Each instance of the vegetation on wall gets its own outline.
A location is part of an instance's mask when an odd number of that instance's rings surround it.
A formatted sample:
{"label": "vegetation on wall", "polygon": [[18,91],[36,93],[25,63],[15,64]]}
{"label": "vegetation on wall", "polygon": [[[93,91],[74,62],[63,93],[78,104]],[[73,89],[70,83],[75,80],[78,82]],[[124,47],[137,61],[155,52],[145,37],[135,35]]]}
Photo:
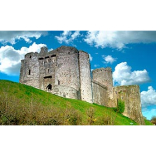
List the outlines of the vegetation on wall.
{"label": "vegetation on wall", "polygon": [[122,114],[124,112],[125,108],[125,102],[120,99],[118,99],[117,104],[117,112]]}

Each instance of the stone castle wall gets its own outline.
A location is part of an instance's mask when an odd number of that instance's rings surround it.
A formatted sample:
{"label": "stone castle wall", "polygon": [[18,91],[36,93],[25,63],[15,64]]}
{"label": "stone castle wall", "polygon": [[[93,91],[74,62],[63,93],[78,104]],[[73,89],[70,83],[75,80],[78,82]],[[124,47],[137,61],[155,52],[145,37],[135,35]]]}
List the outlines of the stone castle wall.
{"label": "stone castle wall", "polygon": [[110,98],[113,98],[113,89],[112,91],[113,85],[112,76],[112,72],[111,68],[98,68],[100,69],[96,69],[92,71],[93,79],[94,80],[107,87],[108,93]]}
{"label": "stone castle wall", "polygon": [[79,51],[75,48],[71,47],[60,47],[59,49],[58,47],[57,61],[57,65],[55,75],[55,85],[59,83],[59,85],[68,86],[74,88],[78,91],[80,90],[80,81],[79,66],[79,62],[78,55]]}
{"label": "stone castle wall", "polygon": [[[26,84],[43,90],[48,91],[47,87],[49,83],[50,84],[52,85],[52,89],[50,92],[57,95],[70,98],[79,99],[92,103],[92,93],[91,84],[90,67],[89,56],[86,52],[80,51],[73,47],[62,46],[62,47],[56,49],[49,52],[47,48],[46,47],[42,47],[40,53],[29,53],[25,55],[25,59],[21,61],[20,83]],[[61,92],[61,88],[63,89]]]}
{"label": "stone castle wall", "polygon": [[83,51],[79,51],[79,61],[80,77],[80,84],[81,88],[80,86],[81,96],[81,100],[90,102],[90,103],[94,102],[92,100],[92,95],[91,80],[90,65],[89,54]]}
{"label": "stone castle wall", "polygon": [[21,61],[20,77],[20,83],[26,84],[32,86],[36,88],[39,88],[39,66],[38,57],[38,53],[29,53],[25,55],[25,59]]}
{"label": "stone castle wall", "polygon": [[97,82],[94,80],[92,80],[92,84],[93,96],[93,103],[95,103],[101,105],[107,106],[108,104],[108,96],[107,87],[103,85],[98,82]]}
{"label": "stone castle wall", "polygon": [[113,88],[114,98],[114,100],[116,103],[117,106],[117,101],[120,99],[125,102],[125,110],[123,114],[124,115],[132,119],[138,123],[143,124],[144,124],[144,122],[141,111],[141,105],[140,94],[140,90],[138,85],[132,85],[128,86],[118,86]]}

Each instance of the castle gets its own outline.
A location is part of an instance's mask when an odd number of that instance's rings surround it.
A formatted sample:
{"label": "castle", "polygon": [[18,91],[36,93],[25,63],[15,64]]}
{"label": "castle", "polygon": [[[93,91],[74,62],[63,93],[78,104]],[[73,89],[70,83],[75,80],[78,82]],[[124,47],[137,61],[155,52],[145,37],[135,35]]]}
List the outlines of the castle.
{"label": "castle", "polygon": [[21,60],[20,83],[32,86],[39,89],[50,92],[57,95],[68,98],[77,99],[109,107],[117,107],[117,99],[122,99],[125,103],[125,110],[123,114],[124,115],[134,120],[140,124],[144,124],[143,116],[142,115],[141,110],[140,91],[139,86],[135,85],[127,86],[121,86],[113,87],[112,71],[111,68],[104,68],[96,69],[92,71],[92,78],[91,75],[89,54],[83,51],[77,49],[73,47],[66,46],[62,46],[54,50],[48,52],[47,47],[42,47],[40,53],[34,52],[27,53],[24,60]]}

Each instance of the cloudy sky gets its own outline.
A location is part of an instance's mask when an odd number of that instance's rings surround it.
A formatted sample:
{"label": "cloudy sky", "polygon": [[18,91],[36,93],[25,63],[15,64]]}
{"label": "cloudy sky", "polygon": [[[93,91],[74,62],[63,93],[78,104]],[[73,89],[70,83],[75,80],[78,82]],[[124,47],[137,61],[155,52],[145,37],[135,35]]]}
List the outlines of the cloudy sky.
{"label": "cloudy sky", "polygon": [[62,45],[75,46],[79,50],[84,50],[90,54],[90,61],[92,70],[96,68],[105,67],[111,67],[113,72],[113,80],[114,86],[121,85],[129,85],[138,84],[140,87],[141,96],[142,108],[143,115],[149,119],[153,116],[156,116],[156,76],[155,72],[156,62],[155,60],[156,56],[156,31],[48,31],[0,31],[0,79],[4,79],[19,82],[20,63],[26,53],[31,52],[39,52],[42,46],[47,46],[49,50],[54,49]]}

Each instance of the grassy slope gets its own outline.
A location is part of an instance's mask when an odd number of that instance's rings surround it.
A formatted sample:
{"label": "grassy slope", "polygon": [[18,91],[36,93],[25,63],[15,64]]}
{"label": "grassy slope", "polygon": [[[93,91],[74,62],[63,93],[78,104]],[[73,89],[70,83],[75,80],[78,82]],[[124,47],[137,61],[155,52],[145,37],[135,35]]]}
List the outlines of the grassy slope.
{"label": "grassy slope", "polygon": [[[68,122],[71,121],[71,115],[72,116],[82,119],[78,122],[75,123],[85,125],[89,124],[100,125],[106,124],[113,125],[137,125],[137,123],[130,119],[118,113],[114,112],[113,108],[109,108],[95,104],[91,104],[83,101],[71,99],[63,98],[43,91],[29,86],[9,81],[4,80],[0,80],[0,100],[1,102],[0,109],[1,113],[0,118],[0,124],[12,124],[10,121],[12,116],[17,116],[15,117],[21,116],[12,123],[18,124],[56,124],[53,122],[46,122],[49,117],[48,121],[50,121],[51,116],[52,116],[51,112],[58,112],[52,115],[54,116],[59,112],[59,118],[63,119],[58,124],[73,124],[73,122]],[[39,119],[33,119],[38,115],[42,121],[36,121]],[[148,121],[145,122],[148,125],[152,124]],[[19,121],[17,120],[25,120],[25,122]],[[30,114],[38,114],[33,116]],[[30,122],[30,120],[34,120],[34,122]],[[4,107],[1,107],[2,103]],[[14,108],[9,108],[13,106]],[[45,123],[44,118],[46,121]],[[66,116],[66,118],[63,117]],[[16,119],[11,119],[14,120]]]}

